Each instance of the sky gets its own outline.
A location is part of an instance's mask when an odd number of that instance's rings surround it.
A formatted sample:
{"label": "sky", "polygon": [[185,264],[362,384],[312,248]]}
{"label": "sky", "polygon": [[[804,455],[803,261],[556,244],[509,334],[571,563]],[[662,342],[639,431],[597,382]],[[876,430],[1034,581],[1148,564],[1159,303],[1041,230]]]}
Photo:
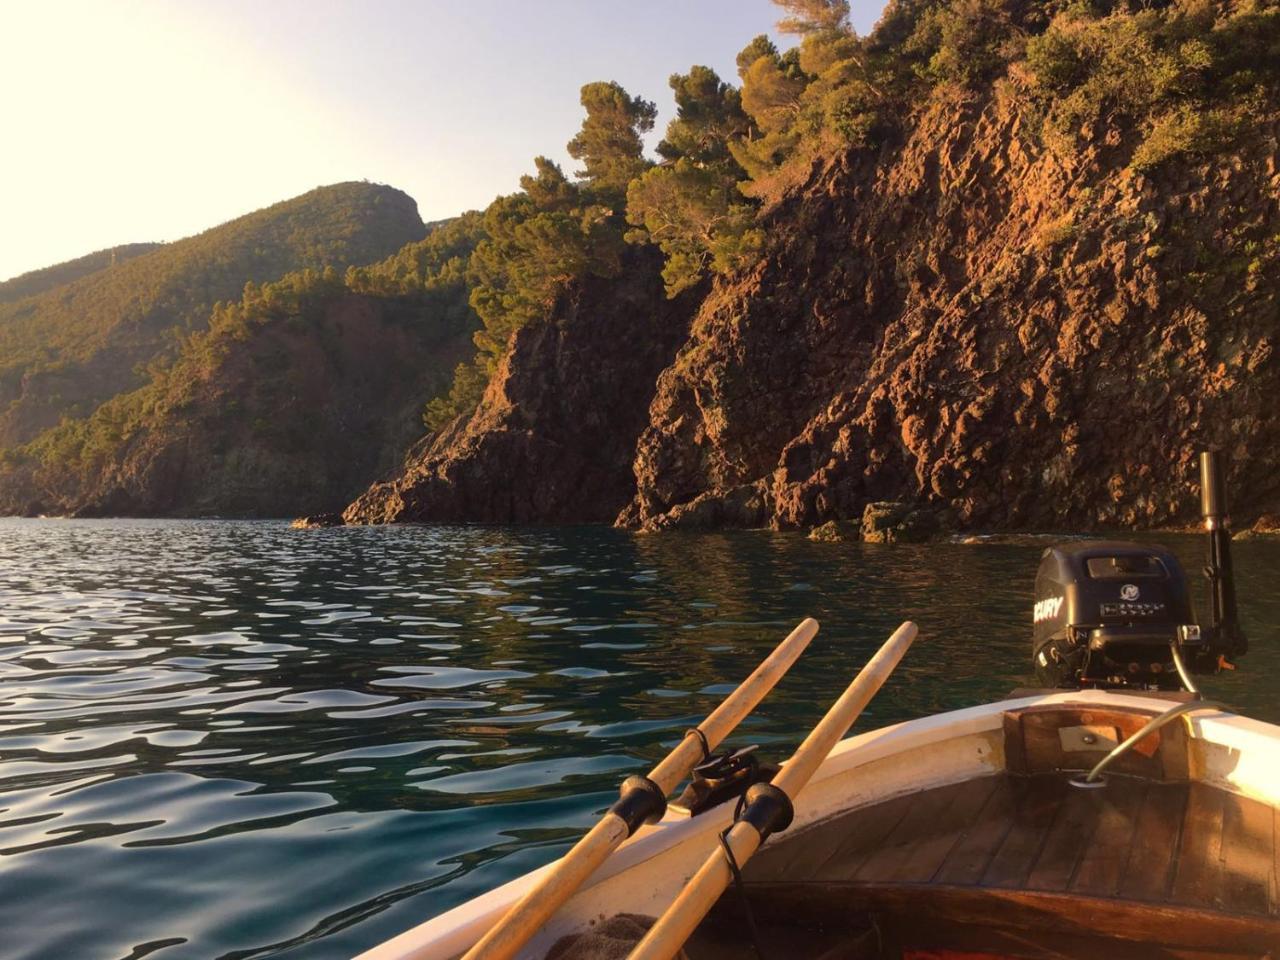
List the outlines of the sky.
{"label": "sky", "polygon": [[[699,62],[736,81],[734,55],[759,33],[772,33],[781,11],[767,0],[317,0],[0,0],[0,79],[5,137],[0,153],[0,280],[121,243],[179,239],[323,184],[362,179],[394,185],[413,196],[427,222],[484,206],[498,194],[512,192],[540,153],[576,169],[563,148],[582,122],[578,91],[587,81],[612,80],[659,105],[653,146],[674,110],[666,78]],[[877,19],[884,0],[852,0],[854,26],[865,33]]]}

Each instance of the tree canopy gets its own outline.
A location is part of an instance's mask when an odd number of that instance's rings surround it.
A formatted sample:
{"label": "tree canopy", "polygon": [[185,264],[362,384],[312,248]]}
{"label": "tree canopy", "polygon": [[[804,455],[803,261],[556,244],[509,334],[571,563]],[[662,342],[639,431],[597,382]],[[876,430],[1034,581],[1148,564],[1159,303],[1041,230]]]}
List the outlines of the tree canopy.
{"label": "tree canopy", "polygon": [[631,180],[642,173],[650,163],[644,158],[643,135],[653,129],[657,112],[654,103],[629,95],[617,82],[596,82],[585,85],[581,91],[581,103],[586,113],[581,129],[568,145],[568,154],[583,163],[583,169],[576,174],[587,181],[601,199],[619,199],[623,197]]}

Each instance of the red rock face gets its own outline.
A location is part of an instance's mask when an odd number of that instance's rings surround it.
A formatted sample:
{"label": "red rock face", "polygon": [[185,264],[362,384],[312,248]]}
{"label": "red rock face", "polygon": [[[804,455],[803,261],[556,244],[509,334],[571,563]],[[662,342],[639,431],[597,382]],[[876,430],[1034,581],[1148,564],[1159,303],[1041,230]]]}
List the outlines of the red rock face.
{"label": "red rock face", "polygon": [[663,299],[651,250],[618,281],[594,281],[566,298],[551,319],[519,331],[479,410],[410,456],[404,475],[367,492],[346,511],[347,521],[599,522],[646,529],[764,525],[793,528],[861,518],[867,503],[895,500],[950,529],[1084,529],[1159,526],[1193,519],[1197,451],[1212,444],[1228,453],[1238,527],[1280,503],[1280,154],[1275,117],[1261,118],[1253,141],[1236,155],[1208,161],[1172,160],[1151,177],[1127,170],[1135,135],[1123,129],[1082,131],[1083,144],[1065,160],[1032,143],[1014,99],[938,92],[898,144],[829,159],[766,213],[769,250],[755,270],[673,302]]}
{"label": "red rock face", "polygon": [[637,250],[632,252],[623,277],[610,281],[592,280],[567,294],[548,320],[530,324],[518,331],[479,408],[411,452],[402,475],[374,486],[348,507],[344,515],[347,523],[426,522],[611,522],[636,489],[630,465],[657,377],[687,334],[698,292],[670,301],[665,298],[659,273],[662,265],[653,251]]}
{"label": "red rock face", "polygon": [[1230,458],[1236,513],[1243,518],[1280,505],[1280,155],[1274,118],[1259,123],[1255,141],[1237,155],[1208,162],[1173,160],[1152,177],[1129,172],[1125,131],[1096,131],[1068,163],[1026,144],[1016,103],[951,97],[928,104],[901,146],[833,160],[769,212],[771,250],[753,274],[717,286],[701,307],[688,340],[662,375],[635,455],[636,494],[618,522],[643,528],[767,524],[784,529],[858,517],[871,500],[898,500],[934,509],[951,528],[1153,527],[1194,516],[1195,455],[1203,445],[1221,446]]}

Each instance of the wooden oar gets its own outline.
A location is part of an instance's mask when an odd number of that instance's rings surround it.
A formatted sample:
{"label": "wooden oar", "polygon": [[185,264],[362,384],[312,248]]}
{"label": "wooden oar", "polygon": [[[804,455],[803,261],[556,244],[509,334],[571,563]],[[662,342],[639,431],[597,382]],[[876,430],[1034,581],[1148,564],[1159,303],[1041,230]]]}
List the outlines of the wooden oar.
{"label": "wooden oar", "polygon": [[[750,787],[744,813],[723,838],[739,867],[753,855],[771,832],[783,829],[790,824],[792,810],[790,801],[796,797],[897,665],[917,634],[916,625],[907,621],[898,628],[862,670],[770,783]],[[723,849],[717,848],[631,953],[627,960],[669,960],[677,953],[731,881],[733,871]]]}
{"label": "wooden oar", "polygon": [[532,890],[525,894],[464,956],[462,960],[506,960],[511,959],[616,848],[643,823],[658,821],[665,811],[667,795],[758,705],[808,645],[820,626],[809,617],[800,623],[775,649],[695,730],[690,730],[675,749],[645,776],[631,776],[622,784],[620,799]]}

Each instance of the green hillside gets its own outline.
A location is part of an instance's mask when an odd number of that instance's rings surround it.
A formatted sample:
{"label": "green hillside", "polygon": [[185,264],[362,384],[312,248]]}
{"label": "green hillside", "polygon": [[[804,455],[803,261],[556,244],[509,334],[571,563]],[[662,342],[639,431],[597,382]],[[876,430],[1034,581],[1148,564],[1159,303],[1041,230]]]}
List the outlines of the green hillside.
{"label": "green hillside", "polygon": [[84,417],[115,394],[137,388],[147,381],[146,365],[173,357],[182,337],[204,327],[216,302],[239,299],[247,282],[264,283],[301,269],[322,270],[376,261],[423,237],[425,230],[412,197],[384,185],[352,182],[320,188],[88,275],[38,295],[0,305],[0,448],[26,442],[67,416]]}
{"label": "green hillside", "polygon": [[51,266],[27,272],[0,283],[0,304],[35,296],[57,287],[120,264],[161,247],[160,243],[135,243],[121,245],[97,251],[81,257]]}
{"label": "green hillside", "polygon": [[67,419],[28,444],[0,455],[0,513],[267,516],[338,509],[374,476],[395,466],[421,426],[422,401],[445,386],[454,365],[469,353],[476,320],[468,305],[464,268],[477,236],[475,215],[449,222],[380,263],[339,273],[334,269],[295,271],[269,284],[248,283],[240,300],[215,306],[205,329],[184,337],[173,365],[154,367],[144,387],[111,398],[86,419]]}

